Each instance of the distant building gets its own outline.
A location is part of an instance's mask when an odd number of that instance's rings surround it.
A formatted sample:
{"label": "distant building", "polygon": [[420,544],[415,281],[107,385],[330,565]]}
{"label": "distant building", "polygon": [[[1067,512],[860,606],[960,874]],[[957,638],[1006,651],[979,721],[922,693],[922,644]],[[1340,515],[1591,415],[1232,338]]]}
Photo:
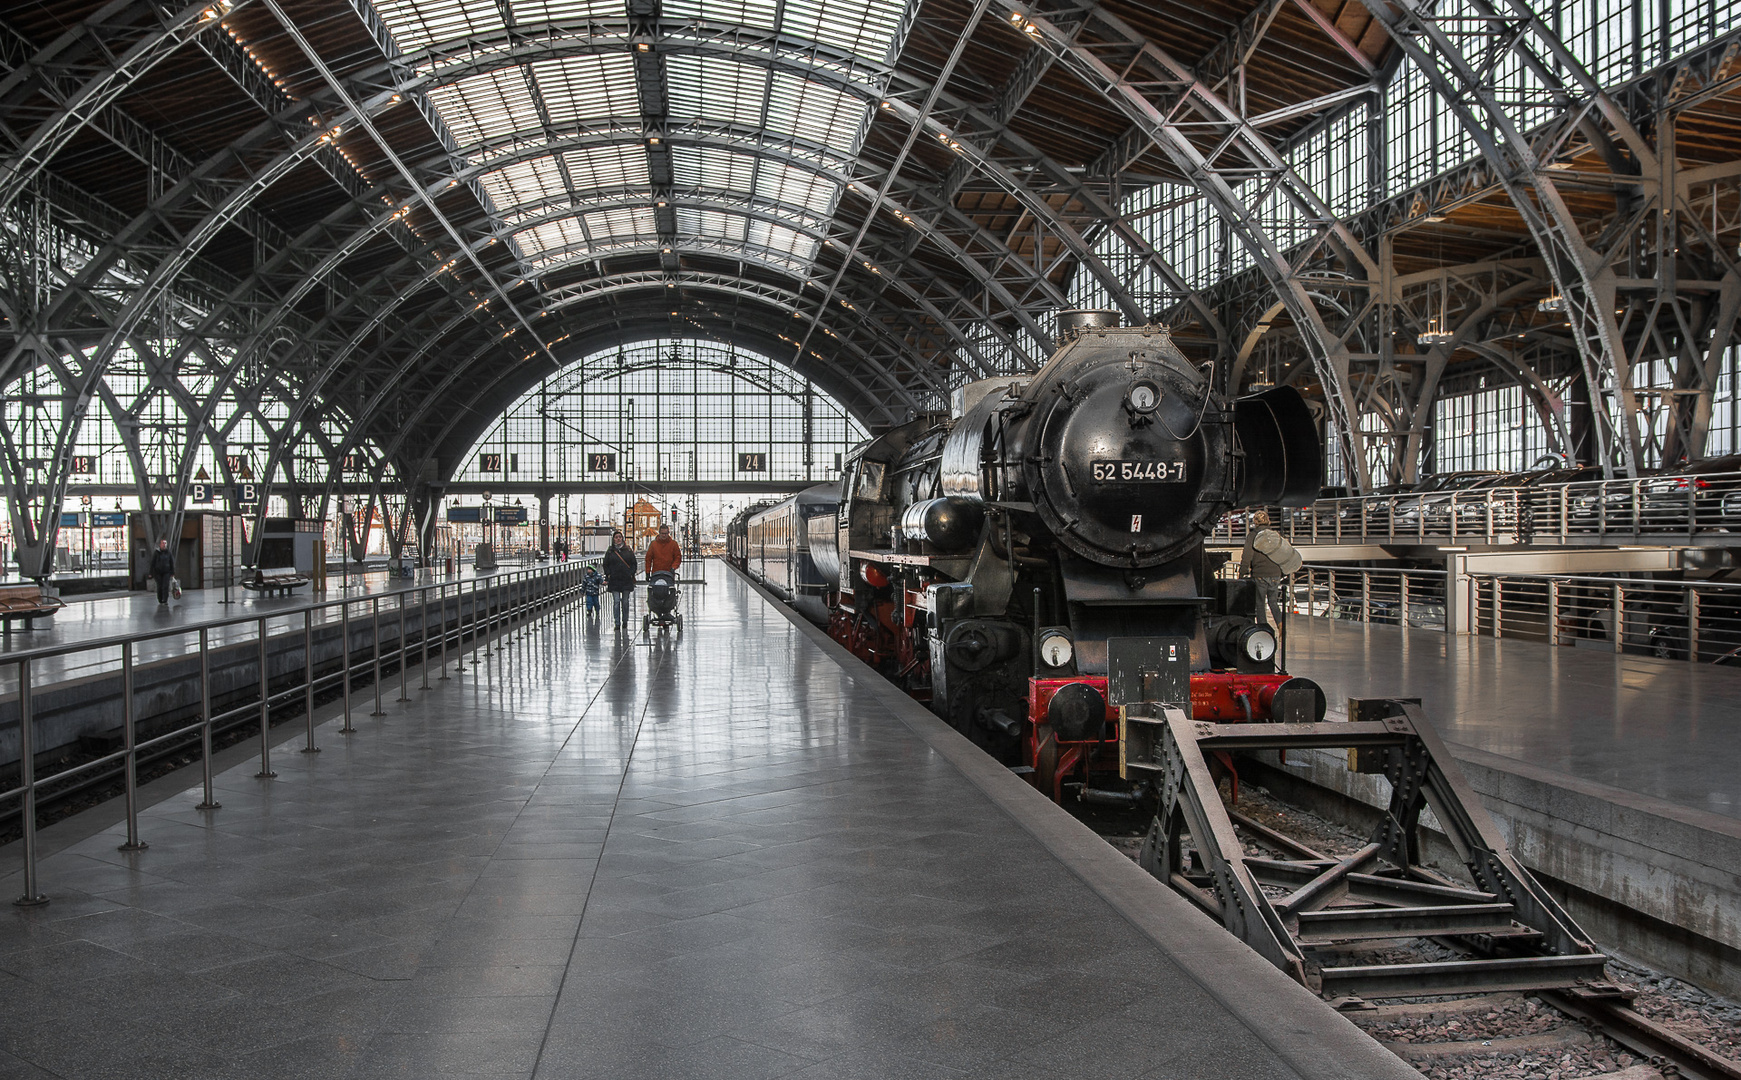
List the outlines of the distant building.
{"label": "distant building", "polygon": [[636,501],[630,511],[627,540],[638,548],[644,547],[645,541],[656,535],[663,516],[660,510],[645,499]]}

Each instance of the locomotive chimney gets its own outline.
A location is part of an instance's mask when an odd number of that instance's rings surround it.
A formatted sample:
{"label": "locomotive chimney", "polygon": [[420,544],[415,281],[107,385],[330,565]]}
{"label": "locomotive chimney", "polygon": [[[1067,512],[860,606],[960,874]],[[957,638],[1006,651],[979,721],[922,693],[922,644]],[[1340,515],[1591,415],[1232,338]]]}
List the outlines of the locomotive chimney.
{"label": "locomotive chimney", "polygon": [[1120,325],[1119,311],[1112,309],[1067,309],[1057,313],[1057,336],[1059,345],[1089,331],[1115,329]]}

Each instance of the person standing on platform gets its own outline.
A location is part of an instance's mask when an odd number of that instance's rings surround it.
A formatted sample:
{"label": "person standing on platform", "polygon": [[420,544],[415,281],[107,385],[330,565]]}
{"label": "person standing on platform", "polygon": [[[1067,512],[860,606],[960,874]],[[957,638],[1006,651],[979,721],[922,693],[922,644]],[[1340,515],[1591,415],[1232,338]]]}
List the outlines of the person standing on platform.
{"label": "person standing on platform", "polygon": [[154,553],[149,565],[148,576],[155,579],[158,598],[160,606],[167,606],[176,570],[175,556],[169,550],[168,539],[160,539],[158,550]]}
{"label": "person standing on platform", "polygon": [[615,628],[620,631],[627,627],[629,618],[636,575],[636,569],[632,551],[626,543],[623,533],[619,530],[613,532],[611,546],[604,555],[603,564],[607,590],[612,594]]}
{"label": "person standing on platform", "polygon": [[645,569],[649,576],[655,573],[667,571],[675,573],[682,561],[680,545],[672,538],[668,524],[660,524],[656,538],[650,543],[645,556]]}

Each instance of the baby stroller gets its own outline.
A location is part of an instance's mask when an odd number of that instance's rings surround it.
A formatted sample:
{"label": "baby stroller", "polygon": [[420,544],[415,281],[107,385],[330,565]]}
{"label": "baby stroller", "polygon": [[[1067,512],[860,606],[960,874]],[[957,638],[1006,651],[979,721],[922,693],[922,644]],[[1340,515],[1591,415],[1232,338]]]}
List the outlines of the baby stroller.
{"label": "baby stroller", "polygon": [[581,583],[585,600],[585,614],[589,616],[598,616],[601,612],[600,594],[605,582],[602,575],[595,566],[589,565],[582,572]]}
{"label": "baby stroller", "polygon": [[673,626],[681,633],[683,621],[681,614],[675,613],[678,597],[676,575],[674,571],[658,571],[648,575],[647,598],[648,613],[643,617],[643,632],[648,633],[655,624],[662,630]]}

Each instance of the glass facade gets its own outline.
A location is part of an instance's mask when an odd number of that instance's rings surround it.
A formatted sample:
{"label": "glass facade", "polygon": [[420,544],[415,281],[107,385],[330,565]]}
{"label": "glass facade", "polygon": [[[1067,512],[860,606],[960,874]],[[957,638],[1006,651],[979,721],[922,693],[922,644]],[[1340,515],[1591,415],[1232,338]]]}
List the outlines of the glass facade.
{"label": "glass facade", "polygon": [[836,478],[840,456],[864,437],[864,431],[839,404],[804,379],[766,357],[725,344],[691,339],[662,339],[596,353],[545,380],[510,408],[464,458],[453,479],[463,482],[498,483],[506,490],[544,482],[623,482],[652,489],[667,481],[822,481]]}

